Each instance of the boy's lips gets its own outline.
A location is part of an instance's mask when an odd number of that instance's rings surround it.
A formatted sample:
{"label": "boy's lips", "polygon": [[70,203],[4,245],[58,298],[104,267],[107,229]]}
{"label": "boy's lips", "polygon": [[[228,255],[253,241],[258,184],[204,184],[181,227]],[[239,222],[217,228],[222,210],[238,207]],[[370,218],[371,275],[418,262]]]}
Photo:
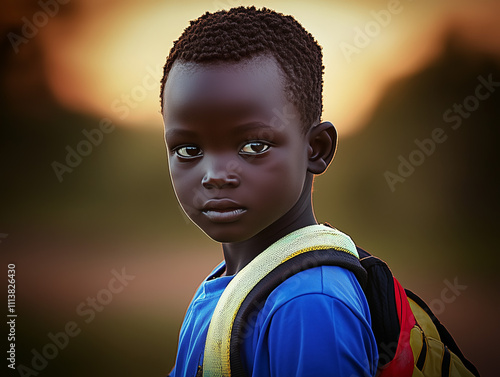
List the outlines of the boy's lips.
{"label": "boy's lips", "polygon": [[205,203],[201,210],[204,215],[212,222],[218,222],[222,223],[233,222],[237,220],[247,211],[246,208],[237,203],[232,200],[228,199],[211,199]]}

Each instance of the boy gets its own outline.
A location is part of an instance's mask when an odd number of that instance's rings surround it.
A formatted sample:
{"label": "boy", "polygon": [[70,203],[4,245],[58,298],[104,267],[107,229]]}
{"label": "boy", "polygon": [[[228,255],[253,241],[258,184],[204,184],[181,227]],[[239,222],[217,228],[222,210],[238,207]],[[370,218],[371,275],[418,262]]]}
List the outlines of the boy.
{"label": "boy", "polygon": [[[216,305],[231,281],[255,273],[247,269],[267,250],[294,240],[309,229],[320,230],[326,226],[317,225],[312,206],[311,195],[314,174],[323,174],[334,157],[337,138],[334,126],[328,122],[321,122],[323,69],[321,48],[310,34],[293,18],[270,10],[240,7],[201,16],[190,24],[173,46],[167,59],[162,80],[161,97],[170,172],[176,195],[187,216],[208,236],[222,244],[224,259],[201,284],[188,309],[180,332],[176,364],[169,376],[219,375],[203,368],[207,334]],[[246,329],[241,349],[242,363],[247,376],[301,376],[374,376],[378,357],[366,298],[352,271],[336,266],[321,266],[297,273],[275,288]],[[347,244],[353,244],[348,237],[336,231]]]}

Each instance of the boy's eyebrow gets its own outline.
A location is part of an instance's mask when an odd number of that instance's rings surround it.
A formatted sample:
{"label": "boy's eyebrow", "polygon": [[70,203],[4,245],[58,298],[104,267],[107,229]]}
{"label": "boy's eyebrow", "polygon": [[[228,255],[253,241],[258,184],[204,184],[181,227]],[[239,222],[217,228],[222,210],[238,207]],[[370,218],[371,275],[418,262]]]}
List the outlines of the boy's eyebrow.
{"label": "boy's eyebrow", "polygon": [[179,137],[194,138],[196,135],[196,133],[192,131],[183,129],[171,128],[173,129],[170,129],[165,132],[165,136],[166,140],[173,137]]}

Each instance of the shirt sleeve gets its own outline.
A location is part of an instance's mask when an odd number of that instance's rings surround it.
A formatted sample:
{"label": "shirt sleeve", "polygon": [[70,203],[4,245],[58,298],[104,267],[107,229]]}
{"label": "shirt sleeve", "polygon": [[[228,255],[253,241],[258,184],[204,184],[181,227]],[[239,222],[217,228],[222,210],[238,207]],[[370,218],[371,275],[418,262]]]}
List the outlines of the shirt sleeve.
{"label": "shirt sleeve", "polygon": [[253,376],[268,375],[274,377],[324,377],[329,376],[344,377],[366,377],[375,375],[377,362],[377,349],[370,323],[359,313],[337,298],[322,294],[307,294],[292,299],[280,307],[269,319],[266,334],[259,337],[253,365]]}

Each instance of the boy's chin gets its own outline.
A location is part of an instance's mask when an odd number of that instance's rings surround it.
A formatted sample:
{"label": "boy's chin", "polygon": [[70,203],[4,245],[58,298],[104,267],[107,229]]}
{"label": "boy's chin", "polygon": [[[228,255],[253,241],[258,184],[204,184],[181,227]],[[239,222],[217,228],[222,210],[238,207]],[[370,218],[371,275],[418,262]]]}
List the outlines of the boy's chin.
{"label": "boy's chin", "polygon": [[210,233],[202,229],[203,232],[211,239],[216,242],[221,243],[231,243],[244,241],[249,238],[242,237],[241,235],[235,234],[228,234],[228,232],[210,232]]}
{"label": "boy's chin", "polygon": [[216,229],[205,229],[197,225],[199,229],[201,229],[204,234],[214,241],[220,243],[229,243],[240,242],[248,240],[252,236],[245,233],[248,233],[239,231],[235,227],[225,226],[221,226]]}

